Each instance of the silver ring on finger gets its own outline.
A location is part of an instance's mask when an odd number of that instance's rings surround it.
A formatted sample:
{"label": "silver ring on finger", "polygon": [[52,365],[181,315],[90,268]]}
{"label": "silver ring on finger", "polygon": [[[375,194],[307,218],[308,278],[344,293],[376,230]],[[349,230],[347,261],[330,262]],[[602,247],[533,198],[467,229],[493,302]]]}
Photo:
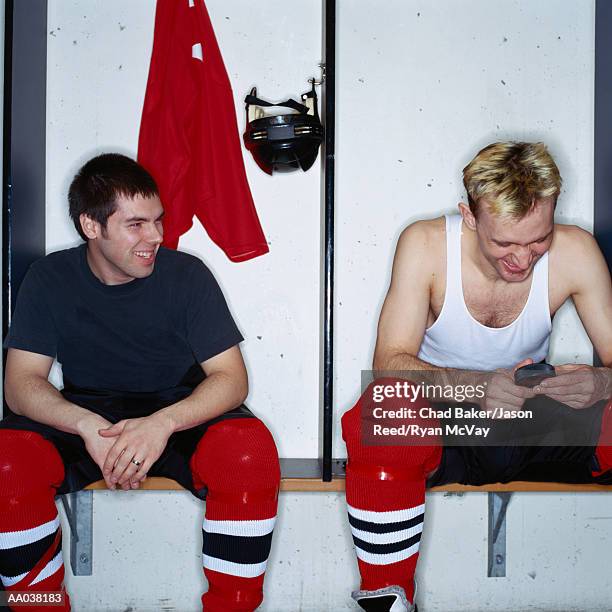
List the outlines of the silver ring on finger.
{"label": "silver ring on finger", "polygon": [[142,463],[142,462],[137,460],[134,458],[132,458],[130,462],[139,467]]}

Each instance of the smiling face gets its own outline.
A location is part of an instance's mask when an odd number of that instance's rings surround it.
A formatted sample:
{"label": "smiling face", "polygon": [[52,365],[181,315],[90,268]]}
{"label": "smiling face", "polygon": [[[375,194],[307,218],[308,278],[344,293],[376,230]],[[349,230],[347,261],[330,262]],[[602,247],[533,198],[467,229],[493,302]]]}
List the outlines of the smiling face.
{"label": "smiling face", "polygon": [[163,229],[162,225],[163,207],[158,196],[128,198],[121,196],[116,196],[116,211],[108,217],[105,229],[96,221],[82,214],[81,225],[88,240],[87,258],[91,269],[95,276],[105,284],[110,285],[124,284],[138,278],[145,278],[153,272],[157,252],[163,237]]}
{"label": "smiling face", "polygon": [[538,199],[528,214],[519,220],[498,216],[492,213],[484,201],[477,218],[466,219],[466,224],[475,230],[480,253],[501,279],[507,282],[521,282],[530,275],[536,263],[551,246],[554,232],[554,197]]}

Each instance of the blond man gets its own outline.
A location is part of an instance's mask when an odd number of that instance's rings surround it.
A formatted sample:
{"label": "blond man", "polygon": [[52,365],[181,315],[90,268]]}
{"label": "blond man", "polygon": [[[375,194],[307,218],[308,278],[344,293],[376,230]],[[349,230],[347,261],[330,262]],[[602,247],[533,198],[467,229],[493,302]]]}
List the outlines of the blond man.
{"label": "blond man", "polygon": [[[362,608],[371,612],[414,612],[414,578],[423,523],[426,481],[431,485],[453,482],[472,484],[516,480],[593,481],[612,482],[612,449],[604,444],[612,430],[611,376],[612,354],[612,291],[608,266],[593,236],[579,227],[553,223],[562,180],[553,158],[542,143],[504,142],[491,144],[479,152],[463,171],[468,203],[459,203],[459,214],[415,222],[403,231],[397,245],[390,286],[380,316],[374,362],[376,371],[437,371],[449,381],[459,369],[497,372],[480,405],[512,412],[544,398],[549,406],[584,416],[594,435],[592,446],[445,446],[440,438],[430,439],[427,445],[394,444],[374,446],[364,443],[362,413],[364,397],[341,419],[348,452],[347,481],[348,510],[361,576],[361,590],[352,595]],[[570,297],[604,367],[569,364],[555,365],[556,375],[532,388],[515,384],[515,369],[547,360],[553,316]]]}

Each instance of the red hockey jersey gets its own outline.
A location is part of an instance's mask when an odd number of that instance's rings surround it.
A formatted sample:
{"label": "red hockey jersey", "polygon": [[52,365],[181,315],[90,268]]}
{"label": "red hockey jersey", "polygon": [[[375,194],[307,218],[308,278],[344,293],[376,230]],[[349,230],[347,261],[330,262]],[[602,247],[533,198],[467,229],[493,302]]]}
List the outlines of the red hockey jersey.
{"label": "red hockey jersey", "polygon": [[244,169],[231,86],[207,11],[203,0],[157,0],[153,49],[139,135],[138,160],[155,178],[165,210],[164,227],[164,245],[176,249],[180,236],[192,226],[194,214],[200,220],[211,238],[232,261],[242,261],[264,254],[269,250],[256,212]]}

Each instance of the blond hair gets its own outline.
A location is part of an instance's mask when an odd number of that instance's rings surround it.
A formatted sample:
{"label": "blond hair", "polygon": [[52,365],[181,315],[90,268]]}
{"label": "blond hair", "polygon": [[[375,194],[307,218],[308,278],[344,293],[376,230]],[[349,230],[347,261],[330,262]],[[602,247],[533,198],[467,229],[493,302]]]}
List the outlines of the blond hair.
{"label": "blond hair", "polygon": [[489,145],[481,150],[463,170],[463,182],[468,195],[468,202],[474,215],[478,216],[479,203],[485,197],[490,211],[495,215],[519,219],[524,217],[539,199],[550,197],[556,198],[560,192],[562,180],[557,165],[543,143],[512,142],[497,142]]}

